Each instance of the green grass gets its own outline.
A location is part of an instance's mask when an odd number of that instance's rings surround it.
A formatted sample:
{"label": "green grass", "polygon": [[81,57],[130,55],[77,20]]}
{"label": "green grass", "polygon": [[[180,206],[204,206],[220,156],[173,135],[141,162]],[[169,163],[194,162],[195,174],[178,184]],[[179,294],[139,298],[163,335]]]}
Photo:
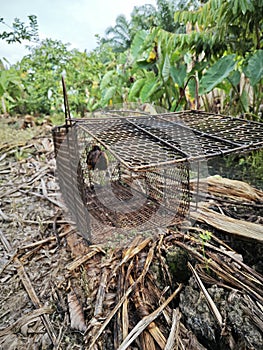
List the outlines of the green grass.
{"label": "green grass", "polygon": [[22,129],[19,120],[14,120],[14,118],[10,119],[9,117],[0,117],[0,145],[7,144],[19,145],[20,143],[25,142],[31,139],[35,136],[36,136],[38,132],[37,128],[32,128]]}
{"label": "green grass", "polygon": [[[21,127],[23,123],[23,117],[17,116],[0,116],[0,146],[7,144],[14,145],[18,145],[27,141],[40,134],[42,130],[41,129],[41,125],[35,127],[23,129]],[[65,123],[65,119],[63,114],[56,114],[58,115],[53,115],[49,117],[53,125],[61,125]],[[40,125],[44,121],[45,117],[38,117],[35,122]]]}

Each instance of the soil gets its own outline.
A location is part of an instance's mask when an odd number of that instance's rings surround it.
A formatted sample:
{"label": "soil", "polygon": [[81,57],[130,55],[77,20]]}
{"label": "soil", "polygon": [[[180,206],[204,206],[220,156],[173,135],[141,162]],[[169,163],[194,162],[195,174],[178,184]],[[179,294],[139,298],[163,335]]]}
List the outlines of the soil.
{"label": "soil", "polygon": [[[0,305],[0,350],[19,349],[125,349],[124,340],[140,322],[143,330],[130,342],[129,349],[163,349],[169,338],[174,338],[172,346],[165,349],[207,349],[211,350],[244,349],[262,349],[263,335],[262,301],[263,247],[262,242],[237,237],[200,222],[182,233],[175,228],[168,230],[156,239],[137,237],[128,249],[117,247],[111,249],[100,246],[89,246],[77,232],[66,214],[56,178],[56,167],[50,126],[44,125],[21,130],[21,118],[2,117],[0,119],[0,129],[4,130],[1,143],[0,166],[0,218],[1,222],[0,237],[0,278],[1,284]],[[222,203],[215,205],[214,209],[234,218],[263,225],[263,202],[253,206]],[[223,319],[220,325],[189,267],[189,262],[197,272]],[[170,303],[155,318],[155,311],[165,303],[176,289],[180,289]],[[212,234],[208,241],[200,239],[200,234],[208,231]],[[152,321],[145,325],[152,316]]]}

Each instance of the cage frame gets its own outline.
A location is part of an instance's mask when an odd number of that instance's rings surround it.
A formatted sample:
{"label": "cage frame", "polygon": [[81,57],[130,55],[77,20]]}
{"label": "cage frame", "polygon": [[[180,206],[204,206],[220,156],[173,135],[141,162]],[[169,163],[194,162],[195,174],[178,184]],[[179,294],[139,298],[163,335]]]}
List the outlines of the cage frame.
{"label": "cage frame", "polygon": [[[223,156],[239,152],[240,153],[263,148],[263,124],[258,122],[236,117],[227,116],[222,114],[206,112],[198,110],[186,110],[178,112],[169,112],[158,114],[149,114],[141,111],[125,110],[103,110],[103,117],[91,118],[73,118],[71,117],[65,83],[64,79],[62,78],[65,114],[65,124],[60,126],[54,127],[52,131],[58,168],[62,166],[67,173],[72,172],[72,164],[69,163],[74,161],[78,154],[78,146],[77,133],[73,138],[73,145],[69,137],[75,127],[88,135],[100,145],[108,152],[128,171],[139,174],[142,173],[152,172],[156,168],[170,167],[174,165],[181,165],[186,167],[186,172],[189,162],[195,162],[197,165],[196,195],[195,208],[197,210],[199,191],[199,163],[218,156]],[[182,157],[155,162],[149,162],[145,164],[131,164],[127,161],[110,145],[105,141],[96,127],[91,128],[100,122],[104,125],[111,122],[117,122],[129,125],[132,128],[143,135],[148,140],[174,151],[175,154],[181,154]],[[73,174],[76,178],[76,183],[72,183],[67,179],[65,183],[59,181],[64,195],[69,191],[69,195],[64,196],[66,205],[71,213],[74,212],[73,219],[77,226],[78,230],[88,241],[92,241],[92,225],[89,214],[86,203],[86,194],[83,169],[78,168],[77,173]],[[183,130],[187,132],[194,132],[194,135],[201,140],[209,139],[208,145],[213,144],[225,145],[225,149],[212,150],[208,150],[206,154],[202,152],[196,155],[192,155],[184,151],[172,142],[158,136],[154,127],[151,130],[151,122],[168,123],[171,129]],[[220,124],[222,120],[225,122],[230,120],[243,128],[241,134],[245,135],[244,140],[240,142],[227,139],[218,135],[209,133],[187,124],[182,124],[181,120],[188,117],[191,123],[191,116],[193,116],[193,120],[198,122],[198,117],[206,119],[213,118]],[[246,142],[246,126],[254,128],[260,134],[257,141]],[[66,147],[64,144],[63,157],[66,158],[66,149],[68,149],[70,162],[68,159],[66,167],[62,164],[62,160],[58,156],[61,144],[66,140]],[[184,215],[177,221],[180,225]],[[76,193],[79,198],[75,198]],[[128,116],[121,115],[128,114]],[[72,186],[73,190],[69,188]]]}

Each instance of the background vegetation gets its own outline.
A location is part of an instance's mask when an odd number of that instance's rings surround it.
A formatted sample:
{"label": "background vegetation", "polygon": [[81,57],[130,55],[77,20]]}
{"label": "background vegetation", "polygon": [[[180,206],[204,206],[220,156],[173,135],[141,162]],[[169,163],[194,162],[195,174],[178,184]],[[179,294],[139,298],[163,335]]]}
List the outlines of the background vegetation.
{"label": "background vegetation", "polygon": [[[241,113],[256,120],[262,120],[262,102],[263,98],[262,83],[263,73],[262,26],[263,0],[236,0],[178,1],[157,0],[157,7],[150,5],[134,7],[130,20],[121,15],[117,17],[115,26],[106,29],[104,38],[98,37],[98,44],[95,50],[87,53],[69,49],[68,45],[56,40],[46,39],[38,42],[30,49],[30,53],[15,65],[10,65],[5,59],[1,60],[0,85],[1,113],[15,113],[40,115],[57,113],[63,110],[61,76],[65,76],[73,115],[81,115],[99,108],[118,103],[137,102],[142,103],[149,102],[172,111],[194,106],[194,82],[192,81],[185,93],[183,89],[188,78],[193,75],[198,78],[201,103],[203,109],[236,115]],[[12,42],[30,38],[34,41],[38,41],[37,30],[37,19],[33,16],[29,16],[29,26],[15,18],[12,31],[0,33],[0,39]],[[1,17],[0,22],[5,22]]]}

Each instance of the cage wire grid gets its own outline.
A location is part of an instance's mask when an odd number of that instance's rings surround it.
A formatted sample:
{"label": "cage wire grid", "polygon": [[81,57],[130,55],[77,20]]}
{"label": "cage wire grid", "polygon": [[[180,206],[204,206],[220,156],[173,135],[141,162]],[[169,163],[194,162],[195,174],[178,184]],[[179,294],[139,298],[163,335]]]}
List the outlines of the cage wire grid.
{"label": "cage wire grid", "polygon": [[[174,224],[179,225],[187,215],[191,201],[198,201],[199,163],[212,157],[262,148],[263,142],[263,131],[261,123],[223,115],[192,110],[180,112],[151,115],[120,111],[104,112],[104,117],[96,118],[68,119],[65,125],[53,128],[53,135],[60,186],[67,207],[80,233],[91,242],[98,243],[109,241],[112,235],[123,241],[127,234],[127,230],[134,233]],[[109,160],[107,173],[96,170],[92,172],[92,181],[87,166],[86,159],[88,152],[95,143],[105,150]],[[197,165],[195,194],[190,192],[190,173],[193,164]]]}

